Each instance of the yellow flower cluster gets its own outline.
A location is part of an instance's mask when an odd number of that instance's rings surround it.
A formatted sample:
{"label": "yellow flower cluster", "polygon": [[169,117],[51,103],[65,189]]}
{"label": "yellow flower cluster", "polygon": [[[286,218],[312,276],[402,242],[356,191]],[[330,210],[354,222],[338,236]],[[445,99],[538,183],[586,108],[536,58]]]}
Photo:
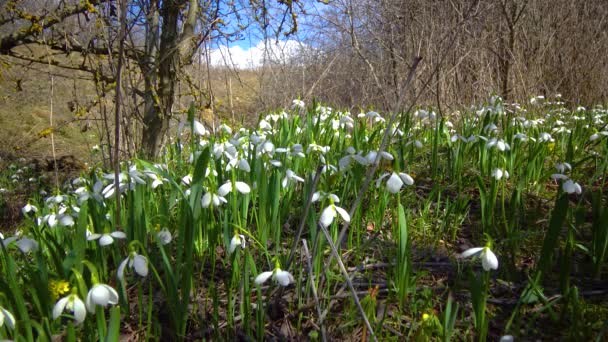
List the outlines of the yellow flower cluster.
{"label": "yellow flower cluster", "polygon": [[68,282],[63,280],[51,280],[49,283],[49,291],[53,300],[57,299],[62,295],[70,291],[70,286]]}

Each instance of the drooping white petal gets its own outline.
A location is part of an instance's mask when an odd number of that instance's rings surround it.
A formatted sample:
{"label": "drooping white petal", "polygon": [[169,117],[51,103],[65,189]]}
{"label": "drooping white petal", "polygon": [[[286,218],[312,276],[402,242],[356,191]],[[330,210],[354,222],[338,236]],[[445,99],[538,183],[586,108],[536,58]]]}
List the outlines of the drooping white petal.
{"label": "drooping white petal", "polygon": [[482,265],[483,269],[486,271],[493,270],[491,269],[496,270],[498,267],[498,260],[496,256],[490,249],[486,247],[482,253],[481,257]]}
{"label": "drooping white petal", "polygon": [[15,319],[11,312],[1,307],[0,308],[0,319],[1,317],[0,323],[0,327],[2,326],[5,321],[7,325],[10,329],[15,329]]}
{"label": "drooping white petal", "polygon": [[47,219],[47,222],[50,228],[54,228],[57,224],[57,218],[55,214],[50,214]]}
{"label": "drooping white petal", "polygon": [[209,192],[208,192],[204,194],[201,201],[201,205],[203,208],[207,208],[210,206],[212,198],[212,194]]}
{"label": "drooping white petal", "polygon": [[238,191],[243,194],[247,194],[250,193],[251,189],[248,184],[238,181],[234,183]]}
{"label": "drooping white petal", "polygon": [[385,173],[379,177],[376,181],[376,188],[379,188],[382,182],[382,180],[390,175],[389,173]]}
{"label": "drooping white petal", "polygon": [[202,136],[206,135],[206,130],[204,126],[199,121],[195,120],[194,119],[193,126],[194,131],[197,135]]}
{"label": "drooping white petal", "polygon": [[218,190],[218,195],[223,196],[221,197],[225,196],[232,191],[232,184],[229,180],[228,182],[222,185]]}
{"label": "drooping white petal", "polygon": [[69,299],[69,296],[66,296],[57,301],[53,308],[52,313],[53,319],[55,319],[59,317],[62,313],[64,311]]}
{"label": "drooping white petal", "polygon": [[290,272],[282,270],[280,268],[275,271],[273,278],[282,286],[287,286],[296,280],[293,277]]}
{"label": "drooping white petal", "polygon": [[103,247],[111,244],[115,241],[114,240],[110,234],[103,234],[99,240],[99,245]]}
{"label": "drooping white petal", "polygon": [[27,238],[22,238],[16,242],[17,247],[24,253],[28,253],[28,252],[37,250],[38,248],[38,243],[34,240]]}
{"label": "drooping white petal", "polygon": [[472,248],[468,249],[461,254],[461,258],[465,258],[476,255],[481,252],[482,252],[484,248],[482,247],[474,247],[476,248]]}
{"label": "drooping white petal", "polygon": [[326,207],[323,211],[320,218],[320,224],[324,227],[328,227],[333,222],[334,218],[336,215],[336,211],[333,205],[329,205],[331,206]]}
{"label": "drooping white petal", "polygon": [[348,212],[344,209],[340,207],[336,206],[334,206],[336,211],[337,211],[344,220],[344,221],[349,222],[350,222],[350,216]]}
{"label": "drooping white petal", "polygon": [[553,174],[552,173],[551,178],[556,181],[559,180],[564,180],[568,179],[568,176],[561,174]]}
{"label": "drooping white petal", "polygon": [[562,189],[569,194],[576,193],[576,194],[580,194],[582,193],[582,189],[580,185],[579,184],[574,182],[570,179],[567,180],[567,181],[562,184]]}
{"label": "drooping white petal", "polygon": [[405,185],[412,185],[414,184],[414,180],[409,174],[405,173],[399,173],[399,175],[401,179]]}
{"label": "drooping white petal", "polygon": [[124,278],[124,271],[130,259],[128,257],[124,259],[119,266],[117,272],[117,276],[121,282]]}
{"label": "drooping white petal", "polygon": [[320,200],[321,196],[320,191],[319,193],[318,191],[314,193],[312,197],[311,202],[318,202],[316,201]]}
{"label": "drooping white petal", "polygon": [[393,193],[393,194],[399,192],[402,186],[403,186],[403,182],[399,176],[395,173],[392,173],[386,184],[388,192]]}
{"label": "drooping white petal", "polygon": [[81,299],[74,295],[72,295],[73,305],[73,312],[76,324],[80,324],[85,321],[86,315],[86,308],[84,303]]}
{"label": "drooping white petal", "polygon": [[165,228],[163,229],[157,233],[157,235],[162,245],[165,245],[171,242],[172,240],[172,236],[170,232],[167,228]]}
{"label": "drooping white petal", "polygon": [[148,262],[146,258],[144,256],[140,255],[136,255],[133,259],[133,267],[136,273],[143,277],[146,277],[148,273]]}
{"label": "drooping white petal", "polygon": [[256,277],[254,282],[255,282],[256,285],[260,285],[267,281],[273,274],[273,272],[271,271],[265,271],[267,272],[263,272]]}
{"label": "drooping white petal", "polygon": [[114,238],[122,239],[126,239],[126,237],[127,237],[125,233],[121,231],[116,231],[109,234]]}
{"label": "drooping white petal", "polygon": [[232,239],[231,240],[229,247],[229,254],[235,253],[234,252],[238,246],[242,246],[240,245],[242,244],[240,235],[234,235]]}

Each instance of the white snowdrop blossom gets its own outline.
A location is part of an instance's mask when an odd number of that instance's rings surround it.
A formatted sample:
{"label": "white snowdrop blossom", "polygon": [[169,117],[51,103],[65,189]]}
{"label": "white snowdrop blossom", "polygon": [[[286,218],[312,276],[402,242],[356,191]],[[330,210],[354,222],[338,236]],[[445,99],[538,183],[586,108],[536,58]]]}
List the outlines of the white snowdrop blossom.
{"label": "white snowdrop blossom", "polygon": [[229,181],[224,184],[218,189],[218,195],[224,197],[229,193],[235,190],[242,194],[248,194],[252,191],[249,185],[243,182],[239,181],[235,181],[234,184],[234,188],[232,183],[233,182]]}
{"label": "white snowdrop blossom", "polygon": [[295,98],[292,102],[292,109],[306,109],[306,105],[305,104],[302,100],[296,99]]}
{"label": "white snowdrop blossom", "polygon": [[389,176],[388,182],[387,180],[386,185],[388,191],[393,194],[398,193],[404,185],[414,185],[414,180],[409,174],[405,173],[398,173],[392,172],[394,173],[386,173],[376,180],[376,187],[379,188],[381,184],[382,180]]}
{"label": "white snowdrop blossom", "polygon": [[[375,162],[378,155],[378,151],[370,151],[365,157],[365,158],[367,165],[371,165]],[[383,150],[380,154],[380,158],[378,158],[378,163],[383,159],[391,161],[395,158],[388,152],[384,151]]]}
{"label": "white snowdrop blossom", "polygon": [[36,213],[38,210],[39,209],[35,206],[28,203],[22,208],[22,212],[24,215],[29,213],[31,212]]}
{"label": "white snowdrop blossom", "polygon": [[554,142],[554,139],[549,133],[543,132],[539,134],[538,142]]}
{"label": "white snowdrop blossom", "polygon": [[206,192],[202,197],[201,202],[201,206],[204,208],[208,208],[212,204],[217,207],[224,203],[227,203],[227,200],[223,197],[225,196],[218,196],[217,194],[210,192]]}
{"label": "white snowdrop blossom", "polygon": [[497,270],[499,263],[497,258],[495,254],[491,251],[489,247],[476,247],[468,249],[462,253],[460,257],[464,258],[476,256],[479,256],[481,260],[484,271]]}
{"label": "white snowdrop blossom", "polygon": [[566,162],[563,163],[557,163],[555,166],[555,167],[558,172],[563,174],[564,172],[573,170],[570,164]]}
{"label": "white snowdrop blossom", "polygon": [[290,272],[282,270],[278,265],[273,271],[268,271],[260,273],[255,279],[255,284],[259,286],[267,281],[271,276],[274,281],[285,287],[292,283],[296,281],[293,276]]}
{"label": "white snowdrop blossom", "polygon": [[11,312],[2,307],[0,307],[0,327],[2,327],[5,322],[8,328],[13,329],[15,328],[15,319]]}
{"label": "white snowdrop blossom", "polygon": [[91,233],[91,232],[87,230],[87,239],[88,241],[99,240],[99,245],[103,247],[103,246],[107,246],[112,244],[114,241],[114,239],[126,239],[127,237],[125,233],[121,231],[117,231],[109,233],[99,234]]}
{"label": "white snowdrop blossom", "polygon": [[580,185],[579,184],[574,182],[571,179],[567,179],[562,185],[562,190],[567,193],[569,194],[573,194],[573,193],[577,194],[581,194],[582,193],[582,189]]}
{"label": "white snowdrop blossom", "polygon": [[[335,205],[334,202],[338,202],[331,197],[330,198],[330,205],[325,208],[322,213],[320,219],[319,223],[324,227],[330,226],[334,219],[338,214],[342,217],[345,222],[350,222],[350,216],[346,210],[342,208]],[[338,197],[330,193],[330,197],[332,195],[336,198]],[[313,198],[314,200],[314,193]]]}
{"label": "white snowdrop blossom", "polygon": [[15,243],[20,250],[24,253],[28,253],[32,251],[36,251],[38,249],[39,245],[35,240],[24,237],[16,241]]}
{"label": "white snowdrop blossom", "polygon": [[166,245],[170,243],[172,240],[172,235],[170,231],[166,228],[163,228],[163,229],[158,232],[157,231],[157,236],[160,241],[160,242],[162,245]]}
{"label": "white snowdrop blossom", "polygon": [[71,294],[62,298],[57,301],[52,311],[53,319],[57,319],[65,310],[67,310],[73,313],[74,320],[76,324],[80,324],[85,321],[86,315],[86,308],[84,302],[75,294]]}
{"label": "white snowdrop blossom", "polygon": [[235,252],[237,247],[239,247],[240,246],[243,250],[246,246],[246,244],[244,235],[239,234],[235,234],[231,240],[228,251],[230,255],[231,254]]}
{"label": "white snowdrop blossom", "polygon": [[148,273],[148,261],[146,257],[138,254],[133,251],[128,257],[123,260],[119,266],[117,273],[117,276],[121,282],[124,280],[124,273],[127,266],[133,269],[136,273],[142,277],[146,277]]}
{"label": "white snowdrop blossom", "polygon": [[99,305],[105,308],[109,305],[117,305],[119,298],[118,294],[115,289],[108,285],[98,283],[93,286],[89,291],[85,300],[86,308],[91,314],[95,314],[95,306]]}
{"label": "white snowdrop blossom", "polygon": [[504,140],[500,139],[493,138],[486,142],[486,149],[495,148],[502,152],[504,151],[508,151],[510,150],[510,146]]}
{"label": "white snowdrop blossom", "polygon": [[197,120],[194,120],[193,123],[193,129],[194,133],[200,136],[205,136],[209,135],[209,133],[202,123]]}
{"label": "white snowdrop blossom", "polygon": [[494,168],[491,173],[491,176],[497,180],[499,180],[503,178],[508,179],[509,177],[509,173],[507,170],[503,170],[498,168]]}
{"label": "white snowdrop blossom", "polygon": [[600,132],[592,134],[589,139],[590,141],[594,141],[602,137],[603,136],[608,136],[608,131],[600,131]]}
{"label": "white snowdrop blossom", "polygon": [[295,174],[295,172],[290,169],[288,169],[284,178],[283,178],[281,183],[283,188],[285,188],[293,182],[304,182],[304,179]]}

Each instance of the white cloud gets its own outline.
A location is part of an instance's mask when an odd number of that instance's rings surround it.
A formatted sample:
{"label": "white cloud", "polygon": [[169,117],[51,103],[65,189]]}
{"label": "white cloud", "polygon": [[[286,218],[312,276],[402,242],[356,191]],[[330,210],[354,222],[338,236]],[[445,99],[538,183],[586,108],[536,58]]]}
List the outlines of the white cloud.
{"label": "white cloud", "polygon": [[210,51],[210,61],[212,66],[229,66],[241,69],[251,69],[259,67],[265,63],[283,63],[287,62],[298,54],[305,45],[295,40],[287,40],[283,41],[267,41],[267,45],[261,40],[257,45],[245,50],[239,46],[230,47],[223,45]]}

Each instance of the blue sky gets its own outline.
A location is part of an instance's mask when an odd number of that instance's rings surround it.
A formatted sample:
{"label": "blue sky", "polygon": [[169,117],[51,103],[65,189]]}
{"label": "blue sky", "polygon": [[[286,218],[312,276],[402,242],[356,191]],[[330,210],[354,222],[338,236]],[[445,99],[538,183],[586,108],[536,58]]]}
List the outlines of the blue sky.
{"label": "blue sky", "polygon": [[[271,33],[269,39],[265,45],[263,41],[263,35],[258,25],[253,25],[247,30],[242,32],[242,39],[231,42],[227,42],[224,40],[215,42],[211,48],[211,61],[213,65],[228,65],[240,68],[253,68],[259,66],[264,57],[266,50],[266,56],[276,60],[282,60],[294,55],[299,49],[307,47],[302,42],[310,32],[306,28],[306,15],[298,15],[299,24],[297,33],[288,37],[284,37],[281,33],[279,36],[280,40],[278,42],[275,35]],[[319,13],[327,6],[314,0],[304,0],[306,13]],[[228,28],[232,25],[237,25],[235,18],[225,18]]]}

